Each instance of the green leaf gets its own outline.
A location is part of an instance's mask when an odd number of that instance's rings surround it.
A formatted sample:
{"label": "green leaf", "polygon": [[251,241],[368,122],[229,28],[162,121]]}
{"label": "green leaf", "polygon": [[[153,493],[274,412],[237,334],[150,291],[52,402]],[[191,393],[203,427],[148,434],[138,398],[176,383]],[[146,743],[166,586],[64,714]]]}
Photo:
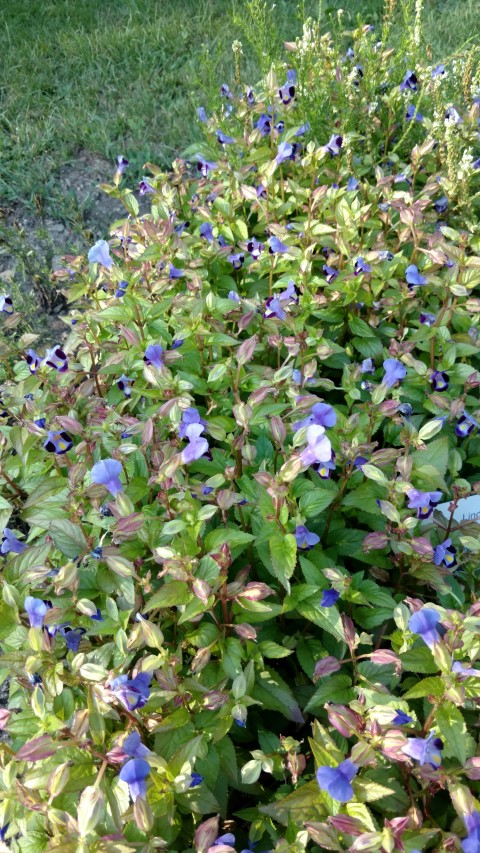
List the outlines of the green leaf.
{"label": "green leaf", "polygon": [[174,581],[164,584],[147,602],[144,608],[145,613],[158,608],[166,608],[174,606],[187,604],[193,597],[193,595],[186,584],[182,581]]}
{"label": "green leaf", "polygon": [[322,710],[327,702],[331,701],[337,703],[347,704],[355,698],[355,692],[351,685],[351,676],[337,673],[331,676],[319,685],[305,707],[305,711],[315,714]]}
{"label": "green leaf", "polygon": [[406,699],[422,698],[429,695],[432,695],[438,698],[443,697],[446,687],[445,682],[439,677],[429,677],[422,680],[409,689],[403,697],[406,701]]}
{"label": "green leaf", "polygon": [[290,591],[289,579],[293,574],[295,568],[297,548],[295,537],[291,534],[282,535],[279,531],[269,538],[269,545],[272,569],[275,576],[282,584],[287,591]]}
{"label": "green leaf", "polygon": [[427,646],[423,647],[413,648],[400,655],[402,666],[404,670],[416,673],[434,674],[438,672],[438,667],[434,660],[431,651]]}
{"label": "green leaf", "polygon": [[327,807],[323,796],[316,781],[311,781],[303,785],[283,798],[259,807],[259,811],[286,826],[290,822],[299,827],[309,820],[321,820],[327,816]]}
{"label": "green leaf", "polygon": [[304,721],[299,705],[294,697],[291,689],[276,671],[265,666],[265,669],[256,673],[255,684],[252,693],[252,697],[261,703],[266,709],[279,712],[285,717],[290,720],[297,723],[303,723]]}
{"label": "green leaf", "polygon": [[465,721],[461,712],[452,702],[445,702],[435,711],[435,720],[437,724],[442,738],[444,742],[444,755],[454,755],[463,767],[466,760],[466,737],[467,733]]}
{"label": "green leaf", "polygon": [[300,512],[308,518],[316,516],[325,510],[334,500],[338,492],[327,489],[320,488],[309,491],[301,497],[299,504]]}
{"label": "green leaf", "polygon": [[51,522],[49,526],[49,533],[55,544],[62,553],[71,558],[77,557],[85,552],[88,548],[88,544],[80,527],[68,520],[64,519],[59,519]]}

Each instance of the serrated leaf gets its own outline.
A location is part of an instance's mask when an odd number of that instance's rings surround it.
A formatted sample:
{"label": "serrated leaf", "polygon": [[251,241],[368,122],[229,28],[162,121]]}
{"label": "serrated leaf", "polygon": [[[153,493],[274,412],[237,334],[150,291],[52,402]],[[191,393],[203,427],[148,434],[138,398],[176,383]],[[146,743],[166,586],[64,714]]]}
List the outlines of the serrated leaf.
{"label": "serrated leaf", "polygon": [[311,781],[303,785],[285,797],[267,805],[260,806],[259,811],[284,825],[290,822],[296,826],[301,826],[308,820],[320,820],[327,816],[327,806],[316,781]]}
{"label": "serrated leaf", "polygon": [[269,539],[269,547],[272,569],[275,576],[289,593],[290,589],[289,579],[293,574],[296,563],[297,546],[295,538],[292,534],[283,535],[279,532],[275,532]]}
{"label": "serrated leaf", "polygon": [[430,678],[423,679],[407,691],[402,698],[406,700],[407,699],[422,698],[429,695],[432,695],[438,698],[443,697],[446,686],[443,680],[439,677],[428,677]]}
{"label": "serrated leaf", "polygon": [[152,610],[187,604],[193,597],[192,593],[184,582],[175,580],[163,585],[147,602],[143,610],[146,613]]}
{"label": "serrated leaf", "polygon": [[438,726],[441,737],[445,744],[444,751],[445,756],[451,754],[457,758],[463,767],[466,760],[466,737],[467,733],[465,721],[461,712],[452,702],[445,702],[436,709],[435,716],[435,720]]}
{"label": "serrated leaf", "polygon": [[49,533],[57,548],[68,557],[73,558],[83,554],[88,549],[88,544],[80,527],[67,519],[59,519],[51,522],[49,526]]}
{"label": "serrated leaf", "polygon": [[434,660],[429,648],[425,647],[423,648],[413,648],[400,655],[402,664],[402,668],[406,671],[417,673],[433,674],[438,672],[438,667]]}
{"label": "serrated leaf", "polygon": [[304,721],[302,713],[290,687],[287,684],[275,670],[265,667],[265,669],[256,673],[255,684],[252,693],[252,697],[261,703],[266,709],[279,712],[284,717],[297,723],[303,723]]}
{"label": "serrated leaf", "polygon": [[327,508],[332,503],[336,496],[337,492],[327,488],[323,489],[313,489],[309,491],[301,497],[299,504],[300,511],[308,518],[317,516]]}

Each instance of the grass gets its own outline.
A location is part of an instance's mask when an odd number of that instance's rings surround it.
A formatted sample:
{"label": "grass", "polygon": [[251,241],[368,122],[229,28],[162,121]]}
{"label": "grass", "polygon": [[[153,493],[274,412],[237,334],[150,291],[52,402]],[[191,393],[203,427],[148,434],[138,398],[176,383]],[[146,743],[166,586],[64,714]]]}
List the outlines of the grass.
{"label": "grass", "polygon": [[[231,15],[243,16],[246,0],[121,0],[36,0],[0,0],[3,25],[0,34],[1,89],[0,196],[7,202],[14,199],[42,208],[58,201],[55,178],[58,168],[81,150],[91,151],[113,159],[117,153],[126,153],[133,165],[133,174],[139,174],[144,161],[151,160],[166,165],[200,133],[194,119],[194,104],[199,102],[198,78],[202,73],[201,53],[208,47],[211,66],[219,81],[232,78],[231,41],[241,35],[231,21]],[[480,33],[480,0],[425,0],[426,32],[436,57],[443,57]],[[346,24],[354,21],[357,14],[379,23],[383,0],[323,0],[325,22],[343,4]],[[295,0],[278,0],[275,13],[280,38],[293,38],[299,31]],[[247,70],[255,80],[255,62],[246,54]],[[316,13],[318,2],[305,0],[306,11]]]}

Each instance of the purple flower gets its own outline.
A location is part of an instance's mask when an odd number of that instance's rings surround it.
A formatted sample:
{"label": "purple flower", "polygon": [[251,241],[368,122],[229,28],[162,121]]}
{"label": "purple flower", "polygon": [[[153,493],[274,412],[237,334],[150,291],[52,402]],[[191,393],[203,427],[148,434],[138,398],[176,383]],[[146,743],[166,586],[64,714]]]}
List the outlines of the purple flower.
{"label": "purple flower", "polygon": [[44,429],[46,424],[46,419],[45,417],[41,417],[34,420],[34,424],[40,428],[40,429]]}
{"label": "purple flower", "polygon": [[217,139],[218,143],[224,145],[229,144],[233,144],[236,140],[232,137],[227,135],[220,130],[217,130]]}
{"label": "purple flower", "polygon": [[480,671],[472,667],[465,666],[459,661],[454,661],[452,665],[452,672],[458,675],[461,680],[468,677],[480,677]]}
{"label": "purple flower", "polygon": [[118,155],[116,159],[117,167],[117,173],[122,176],[127,169],[128,169],[129,165],[129,161],[123,155]]}
{"label": "purple flower", "polygon": [[184,276],[184,270],[175,267],[174,265],[170,264],[169,267],[169,279],[178,279]]}
{"label": "purple flower", "polygon": [[207,115],[204,107],[202,106],[196,108],[196,110],[198,119],[204,124],[207,120]]}
{"label": "purple flower", "polygon": [[262,113],[258,119],[254,126],[260,131],[262,136],[270,135],[271,131],[271,125],[273,116],[269,113]]}
{"label": "purple flower", "polygon": [[63,431],[47,431],[47,438],[43,445],[44,449],[48,452],[53,452],[59,455],[67,453],[73,447],[73,442],[67,432]]}
{"label": "purple flower", "polygon": [[[294,368],[292,371],[292,380],[295,384],[299,385],[303,385],[303,378],[301,370]],[[309,377],[305,382],[305,384],[311,384],[315,383],[314,377]]]}
{"label": "purple flower", "polygon": [[201,237],[205,238],[209,242],[213,242],[214,238],[213,234],[212,225],[210,222],[204,222],[200,227],[199,232]]}
{"label": "purple flower", "polygon": [[128,282],[125,280],[123,280],[118,283],[117,288],[115,292],[115,298],[122,298],[125,294],[128,287]]}
{"label": "purple flower", "polygon": [[340,764],[336,768],[326,766],[318,768],[316,778],[320,789],[325,791],[334,799],[340,802],[347,802],[353,798],[353,791],[352,782],[359,768],[349,758]]}
{"label": "purple flower", "polygon": [[424,276],[420,274],[416,265],[412,264],[407,267],[405,275],[406,275],[406,280],[410,288],[411,287],[428,284],[427,280]]}
{"label": "purple flower", "polygon": [[361,366],[361,372],[362,374],[369,373],[374,373],[374,368],[373,361],[371,357],[368,358],[363,360]]}
{"label": "purple flower", "polygon": [[339,592],[333,589],[323,590],[322,598],[320,602],[320,606],[330,608],[336,603],[340,596]]}
{"label": "purple flower", "polygon": [[199,155],[197,155],[197,171],[199,171],[202,177],[207,178],[209,171],[214,171],[217,167],[217,163],[205,160]]}
{"label": "purple flower", "polygon": [[135,802],[137,798],[146,799],[146,779],[150,772],[150,766],[144,759],[138,758],[128,761],[122,768],[119,775],[120,780],[127,783],[131,799]]}
{"label": "purple flower", "polygon": [[164,351],[162,346],[158,345],[149,345],[145,351],[144,362],[148,365],[152,365],[158,369],[161,369],[163,366],[163,355]]}
{"label": "purple flower", "polygon": [[333,133],[328,143],[324,146],[326,151],[332,156],[338,156],[341,150],[343,142],[343,136]]}
{"label": "purple flower", "polygon": [[362,470],[362,466],[368,463],[368,459],[365,457],[361,456],[357,456],[354,461],[354,467],[361,471]]}
{"label": "purple flower", "polygon": [[43,620],[49,608],[43,600],[29,596],[25,598],[24,607],[29,618],[30,626],[33,628],[41,628],[43,625]]}
{"label": "purple flower", "polygon": [[295,530],[294,535],[298,548],[302,550],[309,550],[320,541],[320,537],[316,534],[308,530],[306,526],[302,525],[298,525]]}
{"label": "purple flower", "polygon": [[267,198],[267,194],[265,186],[261,184],[256,187],[256,192],[257,198],[265,199]]}
{"label": "purple flower", "polygon": [[323,264],[322,271],[326,278],[328,284],[331,284],[336,278],[339,274],[338,270],[326,264]]}
{"label": "purple flower", "polygon": [[122,376],[118,379],[116,384],[120,391],[122,391],[125,395],[125,397],[130,398],[131,396],[131,386],[134,382],[134,379],[128,377],[123,373]]}
{"label": "purple flower", "polygon": [[435,323],[436,319],[436,315],[431,313],[426,312],[419,315],[419,322],[427,327],[431,327]]}
{"label": "purple flower", "polygon": [[280,301],[278,297],[268,297],[265,302],[264,318],[269,319],[275,317],[281,320],[285,319],[286,314],[281,305]]}
{"label": "purple flower", "polygon": [[224,97],[228,99],[232,99],[233,97],[232,93],[227,84],[225,83],[221,86],[220,90],[220,94]]}
{"label": "purple flower", "polygon": [[433,69],[432,70],[431,75],[432,79],[436,78],[437,76],[444,75],[445,73],[445,65],[443,64],[439,64]]}
{"label": "purple flower", "polygon": [[294,159],[294,149],[293,145],[287,142],[282,142],[278,147],[276,159],[277,166],[285,161],[290,159]]}
{"label": "purple flower", "polygon": [[463,414],[458,420],[455,428],[455,432],[458,437],[462,438],[471,434],[474,430],[480,426],[472,415],[468,415]]}
{"label": "purple flower", "polygon": [[288,246],[280,241],[278,237],[272,236],[269,241],[269,251],[271,254],[288,252]]}
{"label": "purple flower", "polygon": [[325,433],[325,428],[317,424],[312,424],[307,429],[306,437],[307,439],[307,445],[301,454],[302,465],[309,466],[315,463],[327,463],[331,461],[332,451],[331,444]]}
{"label": "purple flower", "polygon": [[98,263],[109,269],[113,266],[113,261],[110,255],[110,248],[108,242],[104,240],[99,240],[90,249],[88,253],[88,261],[91,263]]}
{"label": "purple flower", "polygon": [[127,675],[121,675],[113,679],[110,683],[111,691],[129,712],[143,707],[147,702],[150,695],[150,683],[152,675],[150,672],[141,672],[132,679],[129,679]]}
{"label": "purple flower", "polygon": [[91,478],[93,483],[105,485],[109,492],[115,497],[118,493],[123,491],[122,485],[119,479],[119,474],[123,471],[122,464],[117,460],[109,458],[98,462],[91,468]]}
{"label": "purple flower", "polygon": [[84,628],[62,628],[61,631],[64,637],[68,650],[75,654],[78,652],[79,646],[83,636],[86,633]]}
{"label": "purple flower", "polygon": [[362,257],[357,257],[354,264],[354,275],[357,276],[361,273],[370,273],[371,269],[370,265],[366,263]]}
{"label": "purple flower", "polygon": [[307,122],[302,125],[298,129],[295,134],[296,137],[302,136],[310,131],[310,124]]}
{"label": "purple flower", "polygon": [[439,214],[444,214],[448,207],[448,200],[447,196],[443,196],[434,202],[434,207],[435,211]]}
{"label": "purple flower", "polygon": [[456,549],[452,544],[451,539],[447,538],[444,542],[436,546],[434,550],[434,564],[438,566],[443,565],[448,568],[453,568],[456,564]]}
{"label": "purple flower", "polygon": [[41,360],[40,358],[33,349],[26,350],[25,359],[26,361],[31,373],[35,373],[39,366],[40,366]]}
{"label": "purple flower", "polygon": [[476,170],[480,169],[480,158],[479,158],[475,160],[472,165],[472,168]]}
{"label": "purple flower", "polygon": [[187,436],[187,430],[190,425],[195,424],[200,424],[204,429],[207,425],[207,422],[201,417],[197,409],[192,407],[189,407],[183,412],[181,422],[178,431],[179,437],[184,438]]}
{"label": "purple flower", "polygon": [[402,747],[402,752],[417,761],[418,761],[420,766],[429,764],[435,769],[440,767],[442,758],[441,753],[443,749],[443,742],[440,738],[436,737],[434,733],[430,733],[427,738],[408,738],[407,744]]}
{"label": "purple flower", "polygon": [[434,643],[439,642],[441,638],[437,628],[441,618],[438,612],[427,607],[424,607],[412,615],[409,620],[409,629],[414,633],[419,635],[429,648],[433,648]]}
{"label": "purple flower", "polygon": [[138,188],[140,195],[150,194],[154,194],[155,190],[146,177],[143,177],[141,181],[138,184]]}
{"label": "purple flower", "polygon": [[436,507],[440,501],[443,493],[440,491],[423,492],[415,489],[409,489],[406,493],[409,499],[408,508],[417,508],[417,518],[422,519],[426,519],[432,514],[434,507]]}
{"label": "purple flower", "polygon": [[62,373],[68,371],[68,361],[66,355],[59,345],[55,345],[51,350],[47,351],[44,361],[46,365],[53,368]]}
{"label": "purple flower", "polygon": [[346,190],[350,192],[350,191],[354,191],[358,190],[359,186],[359,182],[358,181],[355,177],[351,176],[348,181],[346,186]]}
{"label": "purple flower", "polygon": [[5,555],[9,553],[21,554],[26,549],[27,545],[17,539],[12,530],[6,527],[4,527],[2,535],[3,537],[0,549],[1,554]]}
{"label": "purple flower", "polygon": [[13,313],[14,309],[13,305],[13,301],[10,295],[2,295],[0,298],[0,311],[9,315]]}
{"label": "purple flower", "polygon": [[295,286],[295,282],[293,280],[289,280],[288,284],[286,289],[280,293],[278,298],[281,300],[288,300],[292,301],[298,305],[299,299],[298,294]]}
{"label": "purple flower", "polygon": [[296,431],[304,427],[307,427],[312,424],[320,425],[327,428],[335,426],[337,418],[335,410],[327,403],[320,402],[313,405],[309,415],[303,420],[293,424],[293,429]]}
{"label": "purple flower", "polygon": [[235,844],[235,836],[231,833],[226,833],[218,837],[217,837],[212,846],[220,846],[225,845],[230,846]]}
{"label": "purple flower", "polygon": [[139,759],[145,757],[150,754],[150,750],[141,742],[140,734],[136,731],[132,731],[122,744],[122,750],[131,758]]}
{"label": "purple flower", "polygon": [[480,814],[476,811],[471,814],[464,815],[464,819],[468,834],[466,838],[462,842],[462,849],[463,853],[479,853],[480,849]]}
{"label": "purple flower", "polygon": [[228,292],[227,298],[238,303],[240,303],[241,300],[239,295],[235,290],[234,292],[233,290]]}
{"label": "purple flower", "polygon": [[449,386],[449,378],[446,372],[439,371],[434,371],[429,380],[432,385],[434,391],[442,392],[447,390]]}
{"label": "purple flower", "polygon": [[295,97],[295,86],[291,83],[288,82],[278,89],[278,95],[280,99],[284,105],[288,105]]}
{"label": "purple flower", "polygon": [[261,253],[264,249],[264,244],[254,238],[253,238],[247,242],[247,250],[252,257],[256,260],[258,259]]}
{"label": "purple flower", "polygon": [[402,92],[407,90],[416,91],[417,89],[418,80],[416,75],[414,71],[407,70],[406,74],[402,82],[399,87]]}
{"label": "purple flower", "polygon": [[390,388],[394,386],[397,381],[402,381],[406,375],[406,368],[401,362],[390,357],[383,362],[383,367],[385,372],[382,381]]}
{"label": "purple flower", "polygon": [[458,124],[462,124],[463,120],[456,108],[453,106],[451,106],[446,109],[445,114],[445,120],[451,123]]}
{"label": "purple flower", "polygon": [[395,709],[396,716],[393,718],[392,723],[394,725],[406,725],[409,723],[413,722],[413,718],[400,709]]}
{"label": "purple flower", "polygon": [[251,87],[247,87],[246,94],[246,98],[247,102],[250,106],[254,104],[255,102],[255,98],[253,90]]}
{"label": "purple flower", "polygon": [[191,781],[189,786],[187,787],[192,788],[196,787],[202,783],[204,779],[204,777],[199,774],[195,772],[191,772]]}
{"label": "purple flower", "polygon": [[239,270],[242,266],[244,262],[244,254],[241,252],[234,254],[228,254],[227,258],[233,266],[234,270]]}
{"label": "purple flower", "polygon": [[332,456],[331,460],[324,463],[317,463],[312,466],[318,475],[323,479],[329,479],[331,476],[331,471],[335,470],[335,466],[334,457],[335,455],[332,450]]}
{"label": "purple flower", "polygon": [[392,261],[395,255],[391,252],[386,250],[383,250],[379,252],[378,257],[380,261]]}
{"label": "purple flower", "polygon": [[207,439],[201,435],[205,427],[200,423],[192,423],[186,427],[185,435],[189,441],[187,447],[183,450],[181,455],[182,461],[185,464],[198,460],[208,451],[209,447]]}

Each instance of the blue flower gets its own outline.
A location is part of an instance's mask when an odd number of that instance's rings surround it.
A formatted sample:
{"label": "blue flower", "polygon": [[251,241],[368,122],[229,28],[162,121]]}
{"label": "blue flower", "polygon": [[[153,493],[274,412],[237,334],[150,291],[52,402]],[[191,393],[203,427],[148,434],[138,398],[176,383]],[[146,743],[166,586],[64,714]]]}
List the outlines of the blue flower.
{"label": "blue flower", "polygon": [[456,124],[462,124],[463,120],[458,111],[454,106],[451,106],[446,109],[445,114],[445,120],[451,123]]}
{"label": "blue flower", "polygon": [[122,744],[122,749],[130,758],[143,758],[150,754],[150,750],[141,742],[140,734],[136,731],[132,731]]}
{"label": "blue flower", "polygon": [[309,415],[303,420],[293,424],[293,429],[296,431],[304,427],[307,427],[312,424],[316,424],[328,428],[335,426],[337,420],[337,416],[335,411],[328,403],[320,402],[313,405]]}
{"label": "blue flower", "polygon": [[93,483],[105,485],[109,492],[115,497],[118,493],[123,491],[123,487],[119,479],[119,475],[123,469],[122,464],[117,460],[109,458],[98,462],[91,468],[91,478]]}
{"label": "blue flower", "polygon": [[295,84],[288,82],[278,89],[278,95],[280,99],[284,105],[288,105],[295,97]]}
{"label": "blue flower", "polygon": [[208,452],[209,448],[207,439],[201,435],[205,427],[200,423],[192,423],[185,429],[185,435],[188,439],[189,443],[186,448],[182,451],[181,458],[184,465],[199,459]]}
{"label": "blue flower", "polygon": [[317,782],[320,788],[325,791],[334,799],[340,802],[347,802],[353,798],[353,791],[352,782],[359,768],[358,765],[354,764],[349,758],[340,764],[336,768],[326,766],[318,768],[316,775]]}
{"label": "blue flower", "polygon": [[1,554],[5,555],[9,553],[21,554],[27,547],[26,543],[19,541],[10,528],[4,527],[2,535],[3,536],[0,550]]}
{"label": "blue flower", "polygon": [[443,214],[447,210],[448,206],[448,200],[447,196],[443,196],[435,201],[433,206],[435,210],[438,214]]}
{"label": "blue flower", "polygon": [[150,194],[154,194],[155,190],[146,177],[144,177],[138,184],[138,188],[140,195]]}
{"label": "blue flower", "polygon": [[232,301],[234,301],[239,304],[241,300],[239,294],[235,291],[231,290],[226,297]]}
{"label": "blue flower", "polygon": [[322,268],[322,272],[326,277],[327,283],[330,284],[334,281],[339,274],[338,270],[326,264],[324,264]]}
{"label": "blue flower", "polygon": [[225,833],[215,839],[212,846],[223,846],[221,845],[230,846],[235,844],[235,836],[231,833]]}
{"label": "blue flower", "polygon": [[164,351],[162,345],[150,345],[145,349],[144,362],[148,365],[152,365],[158,369],[161,369],[163,366],[163,355]]}
{"label": "blue flower", "polygon": [[34,628],[41,628],[43,625],[43,619],[47,612],[48,608],[47,604],[42,600],[29,596],[24,599],[24,606],[29,618],[30,626]]}
{"label": "blue flower", "polygon": [[207,115],[204,107],[202,106],[196,108],[196,110],[198,119],[203,123],[207,122]]}
{"label": "blue flower", "polygon": [[409,489],[406,493],[409,500],[408,507],[417,509],[417,518],[422,519],[428,518],[440,501],[443,493],[439,491],[424,492],[414,489]]}
{"label": "blue flower", "polygon": [[354,275],[357,276],[361,273],[370,273],[371,269],[370,265],[366,263],[362,257],[357,257],[354,263]]}
{"label": "blue flower", "polygon": [[241,252],[234,254],[228,254],[227,258],[233,266],[234,270],[239,270],[243,266],[244,260],[244,254]]}
{"label": "blue flower", "polygon": [[413,722],[413,718],[400,709],[395,709],[396,716],[392,719],[392,724],[397,725],[406,725],[409,723]]}
{"label": "blue flower", "polygon": [[427,327],[431,327],[435,323],[436,319],[436,314],[425,312],[420,314],[419,318],[419,322]]}
{"label": "blue flower", "polygon": [[209,242],[213,242],[214,238],[213,234],[212,225],[210,222],[204,222],[200,227],[199,232],[201,237],[205,238]]}
{"label": "blue flower", "polygon": [[464,414],[458,419],[455,429],[455,432],[457,436],[462,438],[469,435],[473,432],[475,428],[479,428],[479,424],[472,415]]}
{"label": "blue flower", "polygon": [[13,305],[13,301],[10,295],[2,295],[0,298],[0,311],[9,315],[13,313],[14,309]]}
{"label": "blue flower", "polygon": [[118,379],[116,384],[120,391],[124,393],[126,398],[131,398],[131,385],[133,385],[134,381],[133,379],[128,377],[123,373],[122,376]]}
{"label": "blue flower", "polygon": [[445,65],[443,64],[439,64],[433,69],[432,70],[431,75],[432,79],[436,78],[437,76],[444,75],[445,73]]}
{"label": "blue flower", "polygon": [[121,675],[113,679],[110,684],[112,692],[128,711],[132,711],[143,707],[147,702],[150,695],[150,683],[152,675],[150,672],[142,672],[130,680],[127,675]]}
{"label": "blue flower", "polygon": [[347,191],[354,191],[358,190],[359,186],[359,182],[354,176],[350,177],[347,183],[346,188]]}
{"label": "blue flower", "polygon": [[406,367],[399,361],[390,357],[383,362],[383,367],[385,372],[382,380],[389,388],[394,386],[397,381],[402,381],[406,375]]}
{"label": "blue flower", "polygon": [[269,319],[275,317],[281,320],[285,319],[286,314],[281,305],[279,298],[275,297],[268,297],[265,302],[264,318]]}
{"label": "blue flower", "polygon": [[204,178],[207,178],[209,171],[214,171],[217,167],[217,163],[203,159],[200,155],[197,155],[197,169]]}
{"label": "blue flower", "polygon": [[326,151],[332,156],[338,156],[341,150],[343,142],[343,136],[333,133],[328,143],[324,146]]}
{"label": "blue flower", "polygon": [[118,298],[122,298],[125,294],[128,287],[128,282],[125,280],[123,280],[118,283],[117,288],[115,292],[115,297]]}
{"label": "blue flower", "polygon": [[434,563],[438,566],[443,565],[448,568],[453,568],[456,564],[456,549],[452,544],[451,539],[447,537],[444,542],[436,546],[434,550]]}
{"label": "blue flower", "polygon": [[197,409],[189,406],[182,414],[182,418],[178,430],[179,437],[184,438],[187,436],[187,428],[192,424],[200,424],[204,427],[206,427],[207,423],[200,415]]}
{"label": "blue flower", "polygon": [[423,122],[424,117],[416,108],[414,104],[409,104],[407,108],[405,117],[407,122],[413,119],[418,122]]}
{"label": "blue flower", "polygon": [[408,70],[405,75],[403,80],[399,87],[402,92],[407,90],[416,91],[417,89],[418,80],[416,75],[414,71]]}
{"label": "blue flower", "polygon": [[309,132],[310,130],[310,124],[307,122],[302,125],[299,128],[296,132],[295,135],[297,137],[301,136]]}
{"label": "blue flower", "polygon": [[44,417],[40,417],[42,418],[36,418],[33,423],[41,429],[44,429],[46,424],[46,418]]}
{"label": "blue flower", "polygon": [[168,276],[170,280],[182,278],[185,275],[184,270],[175,267],[174,265],[170,264],[169,267],[169,276]]}
{"label": "blue flower", "polygon": [[446,372],[436,370],[432,374],[429,380],[433,387],[434,391],[442,392],[447,390],[449,386],[449,378]]}
{"label": "blue flower", "polygon": [[440,738],[436,737],[434,733],[430,733],[427,738],[409,738],[406,745],[402,746],[402,752],[417,761],[421,767],[426,764],[430,764],[435,769],[440,767],[442,758],[441,752],[443,749],[443,742]]}
{"label": "blue flower", "polygon": [[217,139],[218,143],[224,145],[229,144],[233,144],[236,140],[232,137],[227,135],[220,130],[217,130]]}
{"label": "blue flower", "polygon": [[288,246],[280,241],[278,237],[272,236],[269,241],[269,251],[271,254],[288,252]]}
{"label": "blue flower", "polygon": [[339,592],[333,589],[323,590],[322,598],[320,602],[320,606],[329,608],[335,605],[338,600],[340,596]]}
{"label": "blue flower", "polygon": [[108,242],[104,240],[98,240],[90,249],[88,253],[88,261],[91,263],[98,263],[109,269],[113,266],[113,261],[110,255],[110,248]]}
{"label": "blue flower", "polygon": [[44,361],[46,365],[53,368],[62,373],[68,371],[68,361],[65,353],[58,344],[46,353]]}
{"label": "blue flower", "polygon": [[69,435],[64,431],[47,431],[47,438],[43,445],[44,449],[48,452],[53,452],[58,455],[62,455],[68,452],[73,447],[73,442]]}
{"label": "blue flower", "polygon": [[371,357],[367,358],[362,361],[360,369],[362,374],[369,373],[374,373],[374,368],[373,361]]}
{"label": "blue flower", "polygon": [[40,365],[41,361],[40,357],[37,354],[33,349],[28,349],[25,354],[25,359],[29,368],[31,373],[35,373]]}
{"label": "blue flower", "polygon": [[463,853],[480,853],[480,814],[476,811],[471,814],[465,814],[464,819],[468,835],[462,842],[462,849]]}
{"label": "blue flower", "polygon": [[68,650],[76,654],[78,652],[79,646],[83,636],[86,633],[84,628],[62,628],[61,631],[64,637]]}
{"label": "blue flower", "polygon": [[119,775],[120,780],[127,783],[131,799],[135,802],[137,798],[146,799],[146,779],[150,772],[150,766],[145,760],[141,759],[133,759],[127,762],[122,768]]}
{"label": "blue flower", "polygon": [[199,774],[195,772],[191,772],[191,781],[189,787],[189,788],[193,788],[196,787],[202,783],[204,779],[204,777]]}
{"label": "blue flower", "polygon": [[254,238],[253,238],[247,242],[247,250],[252,257],[257,260],[264,249],[264,244]]}
{"label": "blue flower", "polygon": [[325,428],[317,424],[311,424],[307,429],[306,437],[307,439],[307,445],[300,457],[303,465],[308,466],[317,463],[328,463],[331,461],[332,453],[331,443],[325,434]]}
{"label": "blue flower", "polygon": [[416,265],[412,264],[407,267],[406,272],[406,280],[410,288],[411,287],[418,286],[427,284],[427,278],[420,274]]}
{"label": "blue flower", "polygon": [[452,665],[452,671],[458,676],[460,680],[470,677],[480,677],[480,670],[473,667],[464,666],[460,661],[454,661]]}
{"label": "blue flower", "polygon": [[438,612],[427,607],[425,607],[415,613],[410,617],[408,627],[414,633],[419,635],[429,648],[433,648],[434,644],[440,641],[441,638],[436,626],[440,623],[441,618]]}
{"label": "blue flower", "polygon": [[277,165],[279,165],[285,161],[290,159],[294,159],[294,148],[292,144],[287,142],[282,142],[278,147],[276,158]]}
{"label": "blue flower", "polygon": [[294,535],[298,548],[302,550],[309,550],[320,541],[320,537],[316,534],[309,531],[305,525],[298,525],[295,530]]}

